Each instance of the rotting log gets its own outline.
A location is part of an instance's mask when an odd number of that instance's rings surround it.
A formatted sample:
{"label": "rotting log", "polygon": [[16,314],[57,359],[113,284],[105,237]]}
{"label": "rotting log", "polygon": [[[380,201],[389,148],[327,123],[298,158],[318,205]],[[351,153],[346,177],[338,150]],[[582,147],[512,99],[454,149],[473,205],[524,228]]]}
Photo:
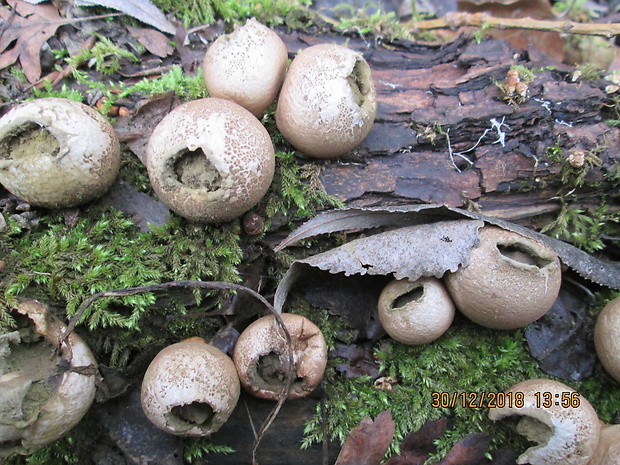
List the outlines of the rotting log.
{"label": "rotting log", "polygon": [[[389,203],[434,202],[462,208],[474,201],[484,214],[512,220],[521,220],[558,210],[561,206],[558,194],[571,190],[571,199],[584,207],[599,207],[604,192],[612,209],[618,209],[618,201],[605,183],[605,176],[620,165],[620,156],[617,151],[620,129],[605,124],[604,120],[614,97],[605,92],[608,81],[573,79],[574,68],[547,59],[534,51],[520,53],[507,43],[499,40],[487,40],[480,43],[463,36],[450,44],[436,45],[400,41],[383,47],[366,40],[328,36],[318,36],[295,32],[282,35],[291,55],[308,46],[324,42],[347,42],[347,46],[362,52],[371,66],[378,97],[378,114],[372,131],[363,143],[351,154],[336,160],[321,161],[321,179],[328,193],[337,197],[350,206],[384,205]],[[564,186],[557,175],[567,157],[575,153],[592,153],[600,159],[600,164],[589,169],[584,186]],[[521,65],[534,71],[534,80],[529,83],[527,96],[521,101],[506,99],[499,85],[512,65]],[[558,145],[565,159],[561,162],[550,160],[546,149]]]}

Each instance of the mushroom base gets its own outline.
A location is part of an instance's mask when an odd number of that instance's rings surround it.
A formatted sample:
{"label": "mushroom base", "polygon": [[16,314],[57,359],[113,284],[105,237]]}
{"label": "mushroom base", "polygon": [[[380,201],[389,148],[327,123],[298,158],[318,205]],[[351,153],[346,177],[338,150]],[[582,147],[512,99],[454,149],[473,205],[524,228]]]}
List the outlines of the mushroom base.
{"label": "mushroom base", "polygon": [[175,157],[174,168],[175,177],[179,182],[187,187],[197,189],[205,189],[209,191],[217,191],[221,186],[222,177],[220,173],[210,161],[207,155],[200,149],[192,151],[183,151]]}
{"label": "mushroom base", "polygon": [[56,138],[46,129],[34,123],[28,123],[18,129],[4,138],[0,142],[0,158],[7,160],[19,160],[23,158],[45,156],[54,157],[58,155],[60,147]]}

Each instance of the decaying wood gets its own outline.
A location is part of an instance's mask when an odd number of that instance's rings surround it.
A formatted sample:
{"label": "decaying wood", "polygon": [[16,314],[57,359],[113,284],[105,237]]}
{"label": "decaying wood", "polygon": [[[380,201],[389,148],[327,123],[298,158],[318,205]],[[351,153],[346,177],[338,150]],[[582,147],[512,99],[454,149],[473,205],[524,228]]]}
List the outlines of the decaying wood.
{"label": "decaying wood", "polygon": [[[565,157],[578,151],[596,153],[602,162],[588,171],[586,184],[604,183],[595,189],[586,185],[572,192],[572,198],[583,205],[598,206],[601,201],[600,193],[605,191],[604,174],[620,163],[617,149],[620,131],[604,123],[604,115],[612,98],[604,91],[609,82],[603,80],[587,81],[572,78],[574,69],[552,61],[533,51],[520,53],[504,41],[490,40],[477,43],[471,38],[462,37],[452,43],[437,46],[398,41],[388,47],[375,47],[373,43],[350,39],[346,45],[363,53],[370,65],[378,95],[378,114],[372,132],[353,154],[337,160],[322,162],[321,180],[329,193],[354,206],[384,205],[391,203],[431,202],[464,208],[474,200],[485,214],[512,220],[546,213],[561,208],[558,195],[565,187],[559,180],[560,163],[553,163],[546,155],[546,149],[559,144]],[[524,101],[506,99],[499,85],[512,65],[522,65],[536,71]],[[293,34],[283,36],[291,53],[321,42],[343,42],[340,38]]]}

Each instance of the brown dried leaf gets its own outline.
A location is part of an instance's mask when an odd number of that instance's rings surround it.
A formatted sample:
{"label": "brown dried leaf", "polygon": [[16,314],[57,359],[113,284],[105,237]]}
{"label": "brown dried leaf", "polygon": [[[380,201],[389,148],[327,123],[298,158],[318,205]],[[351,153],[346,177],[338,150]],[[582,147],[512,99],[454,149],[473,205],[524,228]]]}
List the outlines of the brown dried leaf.
{"label": "brown dried leaf", "polygon": [[468,435],[457,443],[452,448],[441,461],[437,462],[437,465],[480,465],[485,459],[485,455],[491,442],[491,436],[482,433]]}
{"label": "brown dried leaf", "polygon": [[[54,35],[58,27],[81,20],[61,18],[57,10],[51,3],[40,5],[34,5],[18,0],[6,0],[13,9],[0,8],[0,18],[3,22],[0,38],[0,70],[13,64],[19,59],[27,79],[32,83],[36,82],[41,76],[41,69],[39,53],[42,46],[48,39]],[[14,47],[9,48],[13,43]]]}
{"label": "brown dried leaf", "polygon": [[148,28],[142,28],[127,26],[127,28],[132,35],[150,52],[159,57],[164,58],[170,55],[174,52],[174,49],[170,43],[169,39],[162,33],[156,30]]}
{"label": "brown dried leaf", "polygon": [[115,123],[114,128],[120,140],[126,143],[133,153],[145,164],[146,162],[146,150],[150,136],[158,123],[174,108],[181,103],[172,91],[171,93],[158,94],[147,100],[142,101],[137,104],[135,114],[120,117]]}
{"label": "brown dried leaf", "polygon": [[78,6],[101,6],[120,11],[158,29],[163,32],[170,34],[174,34],[176,30],[175,26],[169,22],[163,13],[149,0],[76,0],[75,3]]}
{"label": "brown dried leaf", "polygon": [[430,455],[435,453],[437,450],[435,442],[445,434],[447,429],[447,418],[442,418],[427,421],[419,430],[409,433],[401,443],[401,453],[398,455],[393,455],[384,465],[421,465],[425,464]]}
{"label": "brown dried leaf", "polygon": [[378,415],[374,422],[370,417],[365,417],[358,426],[353,429],[344,444],[336,461],[336,465],[379,465],[388,449],[393,437],[395,425],[390,412],[385,411]]}

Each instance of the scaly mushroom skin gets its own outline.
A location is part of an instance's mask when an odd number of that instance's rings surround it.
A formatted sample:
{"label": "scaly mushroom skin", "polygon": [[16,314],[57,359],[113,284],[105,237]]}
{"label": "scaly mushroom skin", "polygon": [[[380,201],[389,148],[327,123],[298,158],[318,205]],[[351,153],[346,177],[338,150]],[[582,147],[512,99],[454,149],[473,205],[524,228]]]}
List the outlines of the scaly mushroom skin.
{"label": "scaly mushroom skin", "polygon": [[108,121],[95,110],[85,105],[71,100],[58,98],[43,98],[18,105],[0,119],[0,182],[9,191],[34,206],[53,208],[66,208],[84,204],[103,194],[112,184],[116,178],[120,167],[120,146],[115,132]]}
{"label": "scaly mushroom skin", "polygon": [[59,343],[67,327],[51,315],[46,305],[32,299],[20,299],[16,311],[25,317],[16,331],[0,335],[0,457],[6,457],[14,453],[27,455],[56,440],[76,425],[88,411],[95,397],[97,365],[93,355],[88,347],[78,335],[72,332],[65,343]]}
{"label": "scaly mushroom skin", "polygon": [[[585,465],[590,461],[598,445],[600,434],[599,418],[588,400],[579,395],[579,407],[562,406],[562,400],[576,391],[562,383],[546,379],[534,379],[517,383],[506,391],[506,401],[504,407],[489,408],[489,418],[494,421],[513,415],[523,416],[517,426],[517,432],[539,444],[526,450],[517,460],[517,464],[546,465]],[[550,401],[551,406],[545,407],[545,400]],[[517,407],[517,402],[523,400],[522,407]],[[545,393],[549,393],[550,397],[545,397]]]}
{"label": "scaly mushroom skin", "polygon": [[591,459],[588,465],[620,465],[620,425],[608,425],[602,424],[599,442],[594,455]]}
{"label": "scaly mushroom skin", "polygon": [[179,215],[194,221],[213,223],[225,222],[240,216],[260,201],[271,184],[275,167],[275,156],[273,146],[268,132],[252,114],[237,104],[223,99],[209,98],[188,102],[177,107],[158,124],[150,138],[147,150],[147,169],[154,191],[165,204]]}
{"label": "scaly mushroom skin", "polygon": [[455,308],[450,296],[441,280],[433,277],[423,277],[413,282],[406,280],[393,280],[384,289],[379,297],[378,308],[379,319],[387,334],[395,340],[408,345],[419,345],[428,343],[440,337],[450,326],[454,318]]}
{"label": "scaly mushroom skin", "polygon": [[457,308],[474,322],[489,328],[509,330],[525,326],[540,318],[550,309],[558,295],[561,283],[561,271],[560,262],[555,252],[539,243],[516,233],[492,226],[486,226],[480,229],[480,243],[472,249],[469,266],[459,268],[455,273],[446,273],[444,280]]}
{"label": "scaly mushroom skin", "polygon": [[[267,399],[277,400],[286,383],[286,376],[289,363],[287,343],[285,336],[273,315],[260,318],[251,324],[242,332],[235,346],[233,357],[241,383],[247,391],[256,396]],[[305,396],[317,387],[323,377],[327,360],[327,347],[321,331],[316,325],[306,318],[299,315],[282,313],[281,317],[292,339],[293,362],[296,374],[287,398],[293,399]]]}
{"label": "scaly mushroom skin", "polygon": [[288,58],[286,46],[277,34],[251,17],[244,26],[236,29],[233,33],[220,36],[207,50],[203,64],[203,73],[206,86],[210,96],[230,100],[244,107],[257,117],[261,116],[264,110],[268,108],[275,99],[284,79]]}
{"label": "scaly mushroom skin", "polygon": [[606,305],[599,315],[595,326],[594,337],[595,346],[597,354],[601,362],[607,371],[616,381],[620,382],[620,296]]}
{"label": "scaly mushroom skin", "polygon": [[141,401],[143,410],[150,421],[161,430],[175,435],[188,436],[206,436],[218,430],[227,420],[236,406],[240,393],[239,379],[233,362],[225,353],[210,345],[200,338],[191,338],[166,347],[158,353],[149,366],[144,376],[141,391]]}
{"label": "scaly mushroom skin", "polygon": [[373,125],[377,109],[376,94],[370,68],[362,55],[345,47],[333,44],[322,44],[309,47],[298,54],[293,61],[285,78],[279,98],[275,116],[278,129],[294,147],[309,156],[319,158],[333,158],[347,153],[356,147],[369,133]]}

